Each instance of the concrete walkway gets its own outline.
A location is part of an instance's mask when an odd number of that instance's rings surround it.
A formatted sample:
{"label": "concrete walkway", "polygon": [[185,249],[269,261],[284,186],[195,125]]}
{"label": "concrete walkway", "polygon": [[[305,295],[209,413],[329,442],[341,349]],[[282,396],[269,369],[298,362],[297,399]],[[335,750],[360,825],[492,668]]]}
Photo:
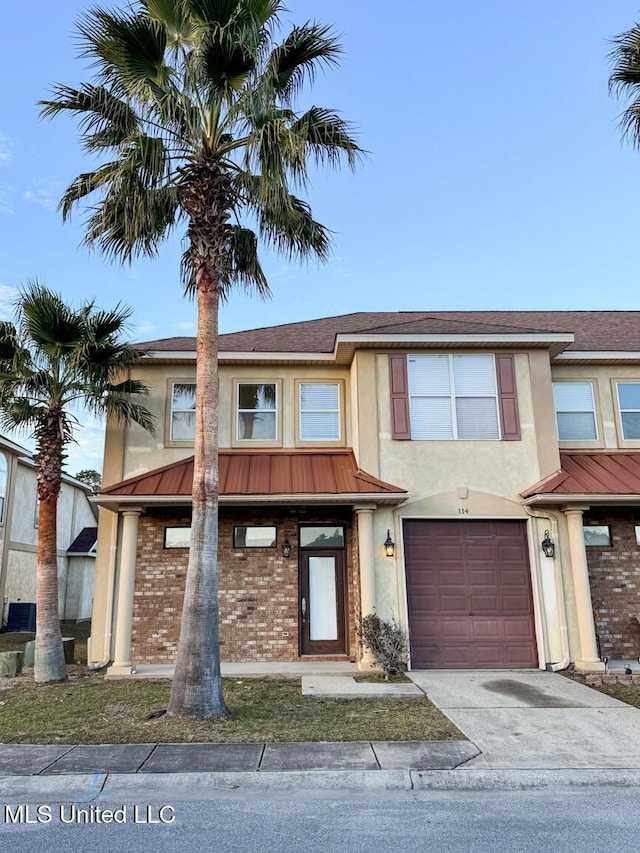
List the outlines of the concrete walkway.
{"label": "concrete walkway", "polygon": [[518,770],[535,769],[595,769],[640,768],[640,711],[559,674],[536,671],[413,671],[408,675],[483,753],[466,767]]}

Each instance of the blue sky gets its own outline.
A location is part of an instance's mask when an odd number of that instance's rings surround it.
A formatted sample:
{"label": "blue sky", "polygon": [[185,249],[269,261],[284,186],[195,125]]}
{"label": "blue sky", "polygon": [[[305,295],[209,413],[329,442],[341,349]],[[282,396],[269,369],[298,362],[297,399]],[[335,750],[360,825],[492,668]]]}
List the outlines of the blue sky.
{"label": "blue sky", "polygon": [[[359,139],[371,156],[356,173],[318,174],[308,194],[316,216],[335,232],[334,258],[324,267],[299,267],[270,254],[263,259],[274,295],[267,303],[235,293],[221,313],[221,332],[363,310],[640,308],[637,199],[640,195],[640,154],[621,144],[616,122],[621,107],[607,95],[609,39],[640,18],[638,2],[582,0],[528,4],[504,0],[407,0],[395,7],[380,0],[288,0],[290,21],[322,20],[341,33],[345,52],[341,68],[321,76],[300,103],[334,107],[357,126]],[[168,242],[158,258],[119,268],[81,247],[82,215],[64,226],[55,208],[62,189],[92,162],[83,155],[72,120],[39,121],[36,104],[53,82],[76,83],[91,77],[83,60],[77,58],[73,24],[90,3],[72,0],[54,4],[25,0],[4,10],[5,36],[0,64],[0,316],[5,316],[16,288],[35,275],[73,302],[92,296],[107,307],[120,300],[134,308],[132,336],[143,339],[194,333],[195,306],[183,297],[178,278],[179,240]],[[90,423],[71,456],[69,468],[100,467],[100,427]]]}

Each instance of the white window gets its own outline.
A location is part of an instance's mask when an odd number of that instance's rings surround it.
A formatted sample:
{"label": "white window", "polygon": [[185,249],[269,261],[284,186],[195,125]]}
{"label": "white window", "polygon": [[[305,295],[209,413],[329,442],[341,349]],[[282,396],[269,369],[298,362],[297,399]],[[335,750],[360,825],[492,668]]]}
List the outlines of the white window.
{"label": "white window", "polygon": [[417,355],[408,357],[408,374],[411,427],[411,439],[418,440],[459,439],[499,439],[497,392],[494,355]]}
{"label": "white window", "polygon": [[6,498],[7,487],[8,483],[8,464],[6,455],[0,451],[0,523],[4,522]]}
{"label": "white window", "polygon": [[237,440],[269,441],[277,439],[277,383],[239,383],[237,387]]}
{"label": "white window", "polygon": [[301,382],[300,387],[300,440],[305,441],[340,441],[340,390],[339,383],[313,383]]}
{"label": "white window", "polygon": [[171,412],[170,441],[193,441],[195,436],[195,417],[196,387],[195,383],[173,382],[172,386],[171,399]]}
{"label": "white window", "polygon": [[617,383],[617,390],[620,415],[623,437],[626,440],[640,440],[640,383]]}
{"label": "white window", "polygon": [[555,382],[553,386],[553,390],[558,436],[560,441],[587,440],[597,440],[597,434],[593,388],[592,382]]}

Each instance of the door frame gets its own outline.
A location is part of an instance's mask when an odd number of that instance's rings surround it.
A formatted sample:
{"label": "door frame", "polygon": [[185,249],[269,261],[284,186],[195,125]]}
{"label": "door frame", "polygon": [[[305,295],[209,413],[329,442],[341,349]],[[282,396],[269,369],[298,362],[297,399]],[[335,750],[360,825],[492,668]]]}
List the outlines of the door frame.
{"label": "door frame", "polygon": [[[336,655],[347,655],[348,623],[348,606],[346,582],[346,561],[344,548],[299,548],[299,595],[298,599],[299,639],[299,656]],[[335,561],[336,607],[337,631],[338,636],[336,640],[310,640],[309,635],[309,561],[309,557],[333,557]],[[307,604],[305,615],[302,608],[303,599]]]}

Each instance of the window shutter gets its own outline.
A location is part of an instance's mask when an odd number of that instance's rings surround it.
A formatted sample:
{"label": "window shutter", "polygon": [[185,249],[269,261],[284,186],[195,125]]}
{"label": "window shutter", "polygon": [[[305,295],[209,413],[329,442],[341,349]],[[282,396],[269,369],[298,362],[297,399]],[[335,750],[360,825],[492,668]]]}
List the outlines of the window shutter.
{"label": "window shutter", "polygon": [[390,390],[392,427],[392,438],[398,440],[406,440],[411,439],[409,409],[407,373],[406,355],[389,355]]}
{"label": "window shutter", "polygon": [[496,370],[498,385],[499,406],[503,440],[520,440],[521,438],[514,360],[514,355],[496,355]]}

